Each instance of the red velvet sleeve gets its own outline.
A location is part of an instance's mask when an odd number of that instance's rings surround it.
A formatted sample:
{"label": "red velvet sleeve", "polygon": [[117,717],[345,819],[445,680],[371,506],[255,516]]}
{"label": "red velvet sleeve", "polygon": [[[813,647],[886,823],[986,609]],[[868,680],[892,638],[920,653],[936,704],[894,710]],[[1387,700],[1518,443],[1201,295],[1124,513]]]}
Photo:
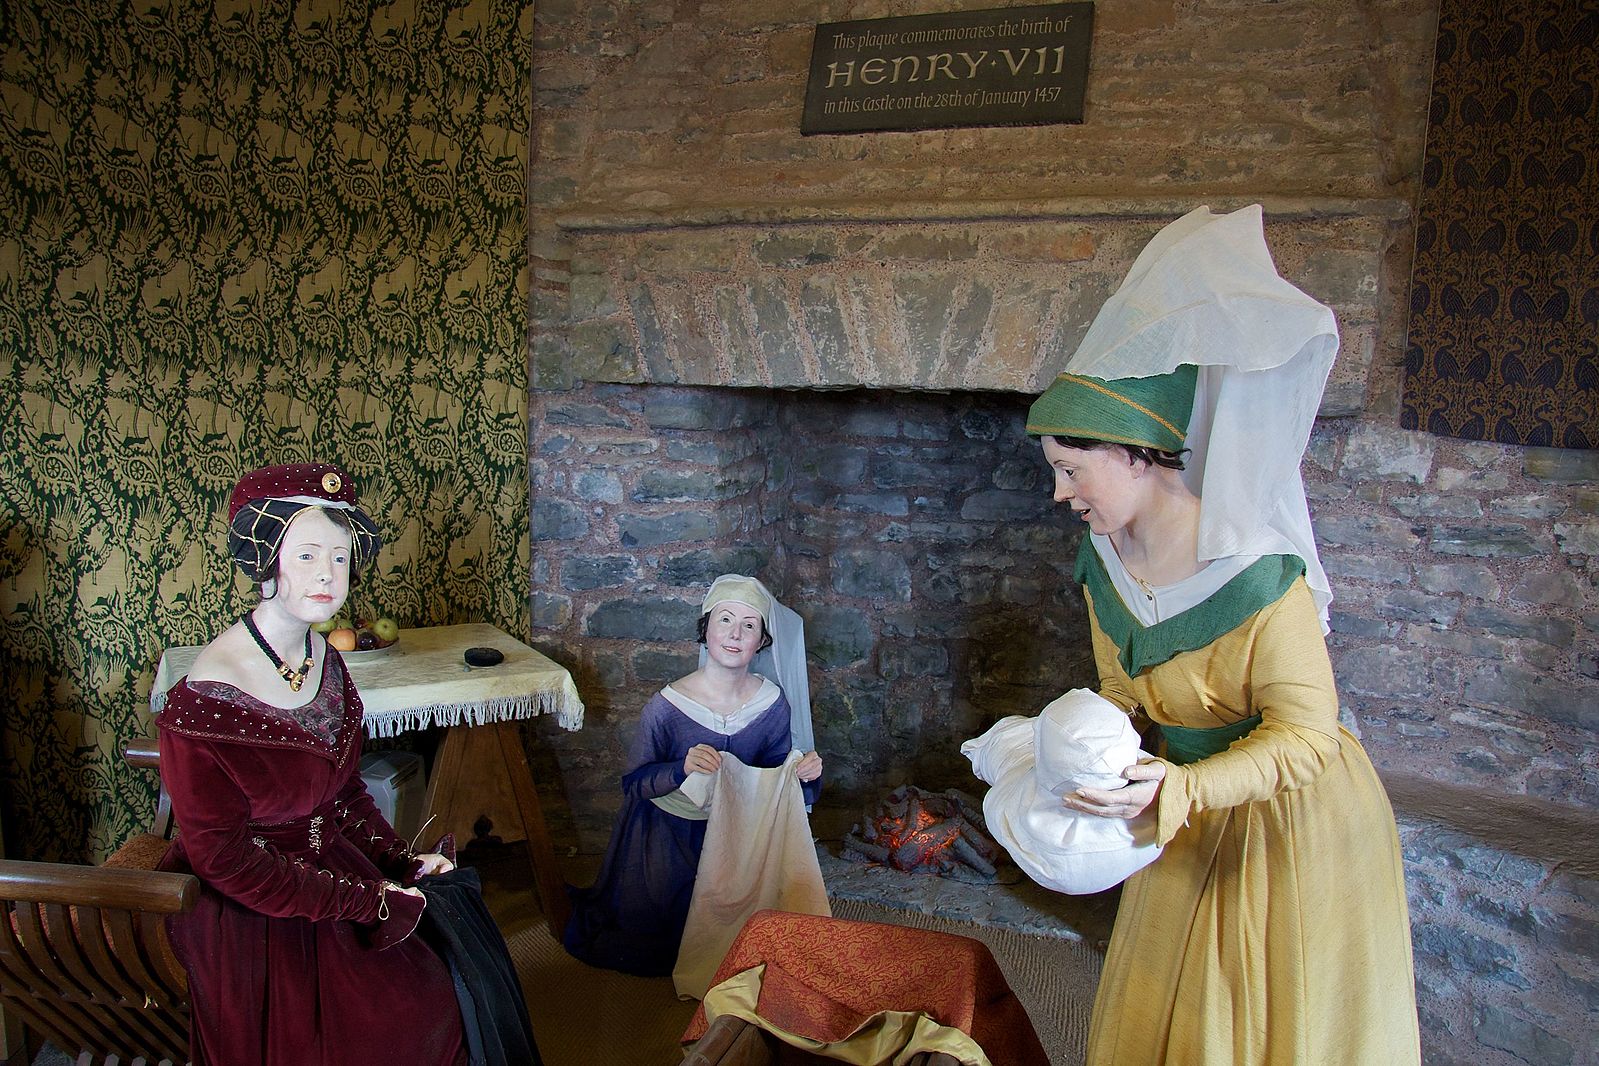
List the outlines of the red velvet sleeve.
{"label": "red velvet sleeve", "polygon": [[371,940],[379,948],[403,939],[415,928],[425,904],[424,899],[384,890],[384,882],[336,874],[299,857],[291,857],[267,842],[254,839],[248,825],[250,806],[246,794],[227,769],[226,744],[164,731],[160,735],[161,770],[181,832],[182,845],[193,871],[214,890],[256,912],[272,917],[298,917],[313,920],[338,919],[373,925]]}
{"label": "red velvet sleeve", "polygon": [[339,831],[370,859],[386,876],[404,885],[414,884],[421,866],[406,841],[398,835],[377,808],[360,775],[358,762],[352,760],[350,773],[335,802],[335,821]]}

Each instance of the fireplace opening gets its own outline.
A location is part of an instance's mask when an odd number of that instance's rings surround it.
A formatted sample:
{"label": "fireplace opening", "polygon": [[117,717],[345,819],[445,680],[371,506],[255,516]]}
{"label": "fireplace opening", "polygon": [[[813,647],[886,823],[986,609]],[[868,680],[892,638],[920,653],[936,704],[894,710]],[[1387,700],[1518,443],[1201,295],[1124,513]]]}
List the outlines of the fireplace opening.
{"label": "fireplace opening", "polygon": [[958,746],[1006,714],[1034,714],[1068,688],[1094,683],[1085,609],[1072,577],[1081,529],[1066,508],[1053,504],[1047,466],[1023,427],[1029,397],[1013,393],[866,390],[800,391],[716,387],[589,385],[569,391],[533,393],[534,622],[536,643],[573,669],[590,714],[581,737],[551,737],[586,851],[603,846],[616,803],[615,760],[593,754],[625,750],[638,709],[663,684],[694,668],[698,597],[721,572],[754,573],[805,619],[816,745],[825,760],[824,789],[812,823],[818,834],[837,840],[868,805],[906,782],[936,794],[952,788],[982,792]]}
{"label": "fireplace opening", "polygon": [[844,857],[877,863],[910,873],[936,875],[971,883],[996,884],[1003,851],[988,833],[979,801],[955,788],[936,794],[909,784],[892,790],[876,808],[869,810],[844,838]]}

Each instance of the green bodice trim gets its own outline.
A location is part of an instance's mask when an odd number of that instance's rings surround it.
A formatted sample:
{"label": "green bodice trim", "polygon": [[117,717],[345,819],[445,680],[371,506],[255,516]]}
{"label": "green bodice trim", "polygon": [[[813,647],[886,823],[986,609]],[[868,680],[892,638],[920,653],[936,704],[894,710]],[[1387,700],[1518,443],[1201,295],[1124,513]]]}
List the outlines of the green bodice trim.
{"label": "green bodice trim", "polygon": [[1119,661],[1130,678],[1183,652],[1200,649],[1242,624],[1248,617],[1281,598],[1294,581],[1305,573],[1305,564],[1298,556],[1289,554],[1264,555],[1198,605],[1147,627],[1141,624],[1123,602],[1090,539],[1086,534],[1081,541],[1074,577],[1090,594],[1098,627],[1118,647]]}
{"label": "green bodice trim", "polygon": [[1185,765],[1224,751],[1236,740],[1247,735],[1262,722],[1262,716],[1257,714],[1232,724],[1208,728],[1197,728],[1160,724],[1156,726],[1164,743],[1163,757],[1174,764]]}

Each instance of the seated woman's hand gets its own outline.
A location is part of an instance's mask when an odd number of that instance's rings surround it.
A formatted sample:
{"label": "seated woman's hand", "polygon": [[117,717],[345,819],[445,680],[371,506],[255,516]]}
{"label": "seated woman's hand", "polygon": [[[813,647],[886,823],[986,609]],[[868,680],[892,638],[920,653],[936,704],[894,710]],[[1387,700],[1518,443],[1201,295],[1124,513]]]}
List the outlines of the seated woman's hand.
{"label": "seated woman's hand", "polygon": [[404,887],[394,882],[387,882],[384,887],[386,892],[394,892],[411,896],[415,896],[419,897],[423,895],[420,889],[415,887]]}
{"label": "seated woman's hand", "polygon": [[697,744],[689,749],[684,760],[685,773],[701,772],[706,773],[714,773],[719,767],[722,755],[716,749],[706,744]]}
{"label": "seated woman's hand", "polygon": [[805,754],[795,767],[796,775],[801,782],[811,782],[820,777],[823,767],[822,759],[816,751],[810,751]]}
{"label": "seated woman's hand", "polygon": [[426,853],[415,856],[422,863],[417,873],[418,877],[449,872],[455,868],[455,863],[440,853]]}
{"label": "seated woman's hand", "polygon": [[1137,817],[1152,803],[1166,774],[1165,764],[1152,760],[1128,766],[1121,774],[1129,783],[1121,788],[1108,790],[1083,788],[1062,797],[1062,804],[1070,809],[1097,816],[1130,819]]}

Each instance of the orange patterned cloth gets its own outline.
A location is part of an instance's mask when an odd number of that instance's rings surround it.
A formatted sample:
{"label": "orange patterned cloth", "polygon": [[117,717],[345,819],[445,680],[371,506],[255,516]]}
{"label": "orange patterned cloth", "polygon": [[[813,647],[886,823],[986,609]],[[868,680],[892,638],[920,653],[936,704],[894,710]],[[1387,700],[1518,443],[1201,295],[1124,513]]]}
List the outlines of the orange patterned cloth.
{"label": "orange patterned cloth", "polygon": [[[873,1015],[888,1010],[924,1013],[940,1024],[961,1030],[973,1039],[993,1062],[1014,1066],[1048,1066],[1048,1060],[1027,1015],[986,946],[973,938],[892,925],[763,910],[750,918],[718,968],[711,986],[762,963],[766,965],[757,1007],[760,1015],[782,1029],[826,1043],[845,1040]],[[702,1004],[682,1037],[683,1042],[698,1040],[709,1027]]]}

